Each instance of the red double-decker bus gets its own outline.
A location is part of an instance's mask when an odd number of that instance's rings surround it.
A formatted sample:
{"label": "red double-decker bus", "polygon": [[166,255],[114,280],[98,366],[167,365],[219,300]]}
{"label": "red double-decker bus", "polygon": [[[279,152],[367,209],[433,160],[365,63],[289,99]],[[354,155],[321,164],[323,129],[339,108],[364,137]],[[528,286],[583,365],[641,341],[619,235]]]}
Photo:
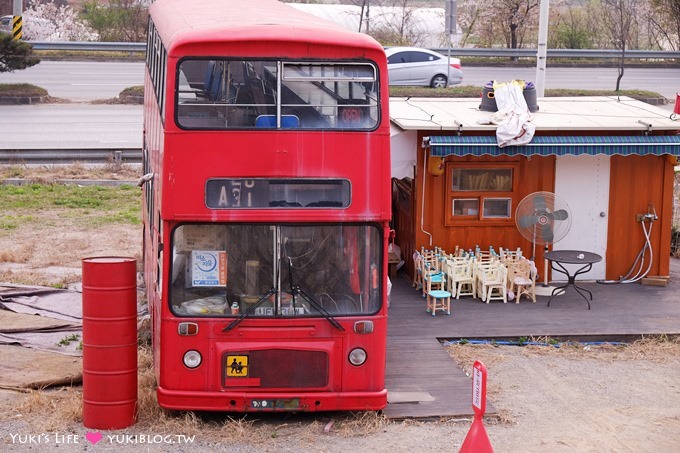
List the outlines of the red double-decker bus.
{"label": "red double-decker bus", "polygon": [[384,378],[387,319],[387,251],[390,210],[389,122],[386,60],[382,46],[368,36],[346,30],[273,0],[158,0],[150,6],[144,108],[144,271],[152,321],[152,338],[159,405],[175,409],[227,411],[289,411],[378,410],[387,405]]}

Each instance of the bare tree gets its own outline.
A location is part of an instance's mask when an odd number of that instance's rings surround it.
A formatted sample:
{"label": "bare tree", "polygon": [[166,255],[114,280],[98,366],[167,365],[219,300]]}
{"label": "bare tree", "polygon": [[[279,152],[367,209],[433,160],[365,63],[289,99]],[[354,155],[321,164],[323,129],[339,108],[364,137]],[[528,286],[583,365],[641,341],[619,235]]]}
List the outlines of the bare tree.
{"label": "bare tree", "polygon": [[402,37],[402,41],[401,44],[417,44],[414,41],[413,22],[414,8],[410,7],[409,4],[410,0],[399,0],[396,6],[400,9],[400,13],[395,14],[394,20],[390,26],[395,30],[398,36]]}
{"label": "bare tree", "polygon": [[618,62],[618,75],[615,90],[619,92],[620,86],[620,82],[624,74],[625,56],[625,52],[631,40],[633,26],[637,23],[635,22],[637,3],[638,0],[602,0],[602,20],[606,31],[614,48],[620,50]]}
{"label": "bare tree", "polygon": [[478,3],[470,1],[459,1],[457,7],[457,24],[462,30],[462,36],[459,42],[460,47],[465,47],[468,42],[476,41],[476,37],[474,31],[482,13],[478,4]]}
{"label": "bare tree", "polygon": [[113,41],[136,42],[145,41],[148,17],[148,9],[145,1],[141,0],[99,0],[86,0],[82,6],[81,16],[88,22],[90,26],[98,32],[102,41]]}
{"label": "bare tree", "polygon": [[652,13],[648,15],[648,20],[650,24],[650,34],[656,38],[656,43],[659,48],[665,48],[669,47],[673,50],[680,50],[680,0],[651,0],[650,11]]}
{"label": "bare tree", "polygon": [[539,0],[494,0],[495,8],[498,11],[497,16],[503,25],[503,33],[505,37],[507,47],[513,49],[520,48],[523,43],[528,30],[534,30],[537,23],[537,15],[540,4]]}
{"label": "bare tree", "polygon": [[380,42],[384,45],[408,45],[419,46],[424,39],[424,33],[418,30],[415,19],[415,15],[417,7],[411,6],[414,0],[395,0],[383,3],[384,8],[379,8],[375,7],[371,9],[371,30],[370,35]]}
{"label": "bare tree", "polygon": [[509,48],[521,48],[528,36],[536,36],[530,33],[537,29],[539,0],[493,0],[489,2],[478,2],[474,0],[461,0],[458,5],[459,17],[466,39],[471,35],[476,36],[480,45],[489,46],[500,44],[499,36],[503,37],[502,43]]}

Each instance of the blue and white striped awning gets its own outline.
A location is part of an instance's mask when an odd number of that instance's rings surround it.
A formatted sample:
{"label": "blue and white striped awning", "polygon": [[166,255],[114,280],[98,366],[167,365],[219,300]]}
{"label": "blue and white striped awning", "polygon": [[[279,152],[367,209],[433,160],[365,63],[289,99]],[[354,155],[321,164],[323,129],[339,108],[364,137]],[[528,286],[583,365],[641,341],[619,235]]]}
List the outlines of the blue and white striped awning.
{"label": "blue and white striped awning", "polygon": [[530,144],[498,148],[496,136],[436,136],[424,137],[423,144],[430,147],[431,155],[443,157],[450,155],[461,156],[501,156],[534,155],[545,156],[554,155],[558,156],[567,155],[594,155],[598,154],[615,155],[669,155],[680,156],[680,135],[646,136],[535,136]]}

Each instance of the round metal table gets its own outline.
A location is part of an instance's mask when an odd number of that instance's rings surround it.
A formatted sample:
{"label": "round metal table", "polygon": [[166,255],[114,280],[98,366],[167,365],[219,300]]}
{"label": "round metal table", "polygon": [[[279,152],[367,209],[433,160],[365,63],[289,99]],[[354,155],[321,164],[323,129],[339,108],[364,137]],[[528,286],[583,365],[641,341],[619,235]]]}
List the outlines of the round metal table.
{"label": "round metal table", "polygon": [[[567,286],[572,286],[580,296],[585,299],[588,305],[590,311],[590,301],[592,301],[592,293],[591,291],[576,284],[576,277],[590,271],[594,263],[600,262],[603,258],[595,253],[577,250],[554,250],[545,253],[544,256],[551,264],[552,269],[567,276],[567,281],[564,285],[554,288],[547,305],[549,307],[553,297],[561,291],[565,291]],[[564,264],[579,264],[583,266],[571,274]],[[589,294],[589,300],[584,293],[584,292]]]}

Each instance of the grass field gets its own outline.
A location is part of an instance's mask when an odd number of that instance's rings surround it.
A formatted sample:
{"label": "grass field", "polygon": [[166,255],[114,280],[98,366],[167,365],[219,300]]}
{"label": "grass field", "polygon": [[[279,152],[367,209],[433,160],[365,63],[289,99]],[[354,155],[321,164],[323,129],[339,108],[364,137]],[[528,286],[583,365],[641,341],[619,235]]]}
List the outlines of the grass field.
{"label": "grass field", "polygon": [[24,185],[0,185],[0,230],[14,230],[31,227],[35,222],[45,227],[45,222],[59,223],[65,225],[75,221],[93,226],[116,223],[137,225],[141,224],[141,191],[136,187],[125,184],[113,187],[69,185],[46,183],[32,183]]}

